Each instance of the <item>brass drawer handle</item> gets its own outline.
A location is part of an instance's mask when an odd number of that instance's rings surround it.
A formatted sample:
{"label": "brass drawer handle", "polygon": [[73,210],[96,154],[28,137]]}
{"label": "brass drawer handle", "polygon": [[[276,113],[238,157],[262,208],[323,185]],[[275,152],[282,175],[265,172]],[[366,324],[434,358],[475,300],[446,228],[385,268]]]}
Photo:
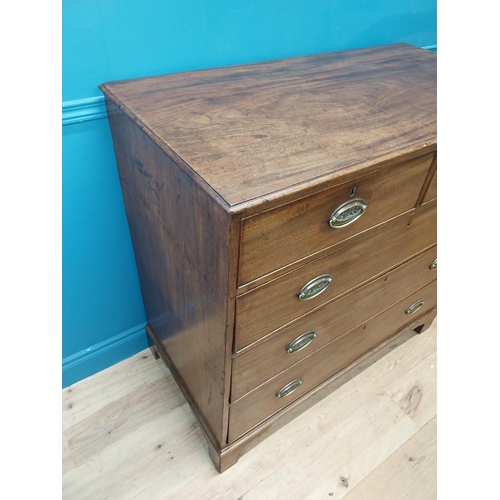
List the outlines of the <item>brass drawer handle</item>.
{"label": "brass drawer handle", "polygon": [[357,198],[343,203],[332,213],[329,222],[330,228],[336,229],[345,227],[352,223],[361,217],[366,210],[367,206],[364,200],[360,198]]}
{"label": "brass drawer handle", "polygon": [[429,269],[433,270],[437,270],[437,258],[436,258],[429,267]]}
{"label": "brass drawer handle", "polygon": [[325,274],[317,277],[310,281],[305,285],[303,286],[298,295],[299,300],[303,301],[312,299],[322,293],[329,286],[332,281],[331,275]]}
{"label": "brass drawer handle", "polygon": [[294,392],[296,390],[302,385],[303,381],[301,378],[300,378],[291,382],[286,385],[276,394],[276,398],[282,398],[287,396]]}
{"label": "brass drawer handle", "polygon": [[406,312],[407,315],[410,315],[414,313],[420,309],[424,304],[424,300],[420,300],[416,302],[409,307]]}
{"label": "brass drawer handle", "polygon": [[291,354],[299,351],[303,349],[313,342],[317,335],[314,331],[310,331],[303,334],[298,337],[290,343],[286,349],[287,353]]}

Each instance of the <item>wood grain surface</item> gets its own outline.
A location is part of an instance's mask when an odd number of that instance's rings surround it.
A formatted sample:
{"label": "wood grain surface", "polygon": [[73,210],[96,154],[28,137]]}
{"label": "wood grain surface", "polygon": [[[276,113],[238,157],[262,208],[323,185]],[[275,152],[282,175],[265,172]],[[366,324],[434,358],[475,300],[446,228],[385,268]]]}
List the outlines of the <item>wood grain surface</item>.
{"label": "wood grain surface", "polygon": [[341,170],[368,166],[405,154],[436,150],[436,54],[403,43],[350,51],[315,55],[254,64],[107,83],[100,86],[101,90],[171,155],[182,159],[178,164],[218,201],[222,199],[235,210],[242,211],[253,199],[259,204],[286,197],[316,179],[327,180]]}
{"label": "wood grain surface", "polygon": [[[412,293],[436,278],[436,271],[430,270],[429,266],[437,256],[437,248],[433,247],[410,261],[364,286],[358,290],[328,304],[322,308],[295,321],[288,326],[279,330],[276,334],[244,351],[233,359],[231,400],[234,401],[256,387],[348,331],[391,306],[396,302]],[[302,334],[313,331],[317,336],[307,347],[290,355],[286,349],[291,342]]]}
{"label": "wood grain surface", "polygon": [[148,321],[163,344],[176,368],[184,389],[189,391],[191,401],[202,416],[216,443],[220,445],[225,439],[223,433],[225,416],[224,405],[228,398],[226,380],[226,357],[230,356],[230,345],[226,341],[227,323],[232,316],[228,300],[228,289],[236,290],[236,281],[230,282],[231,275],[229,262],[231,217],[202,190],[140,129],[123,113],[108,101],[108,114],[111,124],[122,189]]}
{"label": "wood grain surface", "polygon": [[[230,409],[229,430],[229,442],[233,441],[260,422],[295,400],[307,394],[307,392],[322,381],[375,347],[409,323],[413,321],[413,317],[406,314],[407,309],[418,300],[424,300],[424,305],[414,317],[422,316],[428,311],[434,309],[437,303],[437,287],[434,281],[375,317],[369,320],[365,324],[350,331],[281,373],[262,386],[244,396],[232,405]],[[283,398],[276,398],[277,393],[289,383],[300,378],[303,382],[301,386],[288,396]]]}
{"label": "wood grain surface", "polygon": [[[410,161],[366,175],[283,207],[246,219],[242,223],[239,281],[240,286],[260,276],[324,249],[373,226],[407,211],[415,206],[434,155],[428,154]],[[333,211],[343,203],[353,199],[361,199],[367,204],[367,209],[359,219],[343,228],[332,229],[328,223]]]}
{"label": "wood grain surface", "polygon": [[[435,416],[427,422],[407,441],[403,444],[361,481],[354,485],[355,487],[347,493],[344,500],[365,500],[370,497],[379,500],[432,500],[437,498],[437,417]],[[428,408],[430,412],[435,412],[435,406],[431,403]]]}
{"label": "wood grain surface", "polygon": [[[418,214],[407,213],[369,230],[349,244],[332,253],[245,294],[238,296],[236,305],[235,352],[240,350],[305,313],[310,311],[352,288],[386,271],[414,255],[436,243],[436,205],[429,204]],[[333,280],[329,287],[317,297],[306,301],[300,301],[297,296],[302,287],[311,280],[322,274],[329,274]]]}

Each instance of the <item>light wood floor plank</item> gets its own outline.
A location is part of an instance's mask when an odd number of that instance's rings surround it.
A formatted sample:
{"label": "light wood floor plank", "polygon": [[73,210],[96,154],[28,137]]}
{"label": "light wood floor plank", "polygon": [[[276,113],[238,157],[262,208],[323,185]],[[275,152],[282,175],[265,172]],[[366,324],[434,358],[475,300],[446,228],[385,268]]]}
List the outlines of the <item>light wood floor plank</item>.
{"label": "light wood floor plank", "polygon": [[401,409],[421,427],[437,415],[436,399],[436,393],[437,389],[436,376],[437,355],[434,353],[425,359],[387,387],[385,391],[401,408]]}
{"label": "light wood floor plank", "polygon": [[63,498],[70,500],[84,500],[113,499],[128,500],[144,489],[144,486],[152,483],[160,476],[178,470],[189,470],[190,464],[197,455],[207,458],[207,450],[203,435],[189,407],[186,403],[168,414],[154,421],[136,433],[130,434],[107,448],[95,458],[87,461],[63,476]]}
{"label": "light wood floor plank", "polygon": [[[320,440],[314,442],[308,449],[295,459],[290,460],[282,469],[271,475],[245,496],[248,500],[261,498],[267,492],[272,498],[281,495],[286,498],[301,500],[312,500],[329,496],[339,499],[343,497],[386,459],[420,428],[427,423],[427,416],[436,414],[435,400],[431,397],[420,398],[419,417],[414,420],[415,426],[409,426],[407,430],[411,434],[406,434],[396,425],[403,414],[408,417],[415,416],[415,412],[406,413],[407,407],[396,406],[399,415],[391,423],[391,416],[384,413],[378,414],[370,408],[363,408],[349,416],[347,420],[353,425],[353,432],[343,435],[341,428],[334,428]],[[428,368],[435,365],[435,352],[396,381],[400,384],[391,384],[391,387],[405,387],[409,382],[418,383],[422,390],[431,394],[430,387],[436,383],[436,371]],[[390,406],[386,405],[390,414]]]}
{"label": "light wood floor plank", "polygon": [[67,439],[64,433],[62,435],[62,473],[65,474],[76,467],[75,463],[72,456]]}
{"label": "light wood floor plank", "polygon": [[437,417],[435,417],[369,475],[346,496],[343,500],[365,500],[369,499],[384,500],[433,500],[437,498],[436,484],[437,474]]}
{"label": "light wood floor plank", "polygon": [[139,388],[170,375],[168,371],[161,360],[155,360],[150,350],[146,349],[126,360],[62,390],[62,417],[64,430],[74,425],[94,412],[116,400],[121,398]]}
{"label": "light wood floor plank", "polygon": [[100,453],[106,448],[131,433],[135,432],[154,420],[168,414],[176,408],[186,403],[184,398],[175,384],[172,377],[166,377],[141,387],[101,408],[65,431],[74,461],[78,465]]}
{"label": "light wood floor plank", "polygon": [[263,498],[285,498],[289,500],[301,500],[333,497],[337,499],[343,498],[345,494],[388,457],[416,432],[416,426],[388,396],[382,393],[377,395],[346,418],[336,424],[319,439],[312,443],[296,457],[292,457],[286,464],[243,496],[245,500],[259,500]]}
{"label": "light wood floor plank", "polygon": [[[278,473],[291,461],[303,460],[304,464],[318,453],[317,463],[335,459],[339,439],[337,432],[350,442],[359,439],[355,447],[360,448],[365,428],[374,430],[365,434],[366,448],[371,450],[365,476],[371,473],[376,464],[395,447],[395,443],[409,438],[419,426],[384,392],[436,351],[436,330],[432,327],[424,333],[413,337],[395,349],[388,349],[386,355],[341,385],[334,383],[317,395],[302,409],[298,408],[290,412],[290,422],[279,429],[278,423],[262,436],[260,443],[241,458],[238,463],[223,474],[218,474],[208,456],[205,440],[187,404],[166,410],[163,416],[159,410],[153,410],[149,423],[141,428],[142,421],[137,419],[129,427],[124,419],[115,433],[116,439],[108,442],[97,425],[106,415],[105,407],[115,404],[126,405],[126,400],[140,385],[129,391],[117,387],[120,399],[108,393],[109,401],[90,397],[89,409],[82,398],[80,411],[84,416],[69,426],[75,450],[80,449],[79,459],[93,455],[78,466],[63,474],[63,498],[83,500],[91,499],[150,500],[163,499],[184,500],[209,499],[234,500],[247,498],[260,483]],[[154,377],[141,389],[148,393],[148,398],[160,398],[160,393],[151,389],[158,379]],[[312,491],[313,482],[328,481],[332,471],[327,468],[308,485]],[[95,385],[101,392],[105,382],[107,370],[93,377],[99,378]],[[136,405],[131,402],[127,420],[134,420],[133,411]],[[177,387],[169,382],[173,388],[173,398],[182,397]],[[321,446],[326,434],[332,442],[331,446]],[[394,437],[391,429],[402,430],[399,438]],[[361,409],[366,405],[373,410],[372,416]],[[146,360],[155,372],[157,361]],[[147,414],[151,411],[144,399],[143,410]],[[384,449],[385,439],[383,435],[393,444]],[[92,444],[92,435],[98,437],[96,445]],[[126,373],[121,383],[127,385]],[[352,414],[358,415],[358,420],[352,420]],[[342,464],[334,462],[339,471]]]}
{"label": "light wood floor plank", "polygon": [[317,403],[304,413],[299,408],[295,412],[295,418],[287,425],[273,434],[272,429],[264,435],[260,444],[241,458],[238,463],[220,476],[203,456],[198,457],[190,471],[177,471],[171,475],[166,475],[157,482],[144,489],[134,500],[176,499],[237,499],[248,492],[293,457],[298,456],[310,447],[314,441],[322,439],[325,432],[340,421],[347,418],[369,398],[383,391],[384,387],[392,382],[433,352],[436,348],[435,330],[430,329],[419,337],[415,337],[391,352],[334,392],[334,383],[312,400]]}

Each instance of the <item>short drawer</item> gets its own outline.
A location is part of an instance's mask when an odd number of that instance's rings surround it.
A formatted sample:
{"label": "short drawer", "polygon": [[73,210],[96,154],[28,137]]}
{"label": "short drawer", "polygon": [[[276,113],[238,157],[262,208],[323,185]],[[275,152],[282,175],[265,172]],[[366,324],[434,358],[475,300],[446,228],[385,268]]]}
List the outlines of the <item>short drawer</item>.
{"label": "short drawer", "polygon": [[399,331],[419,317],[435,307],[437,303],[436,280],[424,287],[375,317],[330,343],[232,404],[230,408],[229,433],[229,442],[233,441],[264,420],[277,412],[349,364],[362,356]]}
{"label": "short drawer", "polygon": [[[243,220],[239,278],[240,286],[250,281],[337,243],[357,233],[414,208],[433,157],[432,153],[392,167],[380,170],[277,209]],[[333,228],[328,224],[333,215]]]}
{"label": "short drawer", "polygon": [[303,317],[272,335],[266,340],[236,356],[233,360],[231,401],[234,401],[271,378],[353,328],[391,306],[398,301],[436,279],[436,271],[433,263],[437,257],[437,248],[433,247],[410,261],[351,293],[343,296],[320,309]]}
{"label": "short drawer", "polygon": [[[343,245],[338,250],[240,296],[236,300],[235,349],[238,351],[295,319],[352,288],[389,269],[436,243],[436,205],[428,205],[415,215],[411,213],[395,218],[368,231],[351,243]],[[329,276],[332,280],[322,293],[309,300],[300,300],[298,296],[305,286],[319,276]],[[308,290],[315,291],[314,286]]]}

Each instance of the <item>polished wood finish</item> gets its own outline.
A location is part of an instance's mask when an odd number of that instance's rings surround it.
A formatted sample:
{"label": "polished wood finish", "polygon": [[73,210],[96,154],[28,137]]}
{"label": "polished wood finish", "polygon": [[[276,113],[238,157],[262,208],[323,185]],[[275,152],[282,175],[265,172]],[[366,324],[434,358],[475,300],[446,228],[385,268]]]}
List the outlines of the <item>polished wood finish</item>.
{"label": "polished wood finish", "polygon": [[208,193],[215,192],[231,206],[241,211],[248,201],[263,198],[259,203],[283,197],[297,191],[299,186],[319,177],[326,179],[334,173],[353,166],[365,168],[397,154],[436,147],[436,54],[403,44],[345,52],[329,53],[254,64],[107,83],[101,87],[110,98],[161,144],[183,160],[181,166],[189,175],[200,178]]}
{"label": "polished wood finish", "polygon": [[[172,373],[199,421],[217,470],[225,470],[275,422],[282,421],[329,383],[348,373],[408,327],[423,331],[435,310],[429,300],[415,318],[392,317],[394,309],[436,276],[428,267],[436,249],[436,199],[426,199],[436,163],[435,54],[403,44],[389,46],[103,84],[120,177],[148,321],[147,330],[153,345]],[[308,382],[288,401],[276,407],[261,396],[248,408],[249,401],[299,366],[308,366]],[[289,365],[274,347],[312,322],[326,332]],[[330,229],[327,220],[340,203],[362,197],[369,206],[361,218],[341,229]],[[326,291],[310,301],[298,301],[299,290],[313,278],[329,272],[334,280]],[[369,338],[356,331],[364,326],[375,332]],[[260,354],[266,345],[273,348],[261,360]],[[334,343],[340,347],[328,358]]]}
{"label": "polished wood finish", "polygon": [[[412,317],[406,314],[407,309],[418,300],[424,300],[424,304],[418,312],[418,316],[435,308],[437,301],[436,281],[434,281],[426,286],[360,326],[352,330],[278,375],[262,386],[240,399],[231,406],[229,426],[229,442],[233,441],[263,420],[303,395],[310,389],[333,375],[342,368],[371,350],[399,330],[412,321]],[[288,396],[281,398],[276,397],[277,393],[289,383],[300,378],[303,382],[301,386]]]}
{"label": "polished wood finish", "polygon": [[[335,374],[316,386],[303,397],[297,399],[280,411],[274,414],[230,444],[223,451],[223,458],[229,462],[228,468],[234,464],[242,454],[253,447],[260,437],[271,429],[278,428],[288,422],[307,408],[315,403],[317,395],[321,394],[323,390],[334,390],[342,385],[343,383],[362,371],[375,360],[386,355],[386,347],[397,345],[399,337],[403,337],[403,343],[407,338],[404,334],[410,331],[414,333],[423,333],[432,327],[433,323],[437,316],[437,308],[435,308],[420,317],[415,319],[409,324],[351,363],[341,369]],[[227,470],[223,461],[222,461],[223,470]]]}
{"label": "polished wood finish", "polygon": [[156,144],[122,112],[108,100],[108,110],[122,189],[148,321],[163,349],[160,354],[168,352],[170,368],[175,366],[178,379],[196,410],[203,420],[213,442],[220,446],[223,441],[224,402],[227,398],[225,353],[228,346],[226,342],[226,323],[232,319],[232,308],[228,307],[228,288],[235,288],[234,276],[230,276],[229,269],[231,216],[224,211],[162,152]]}
{"label": "polished wood finish", "polygon": [[[234,401],[279,373],[365,321],[391,306],[397,301],[436,279],[436,271],[430,269],[430,265],[437,257],[437,249],[435,246],[408,262],[351,293],[347,294],[316,311],[305,315],[272,335],[266,340],[236,356],[233,361],[233,371],[231,400]],[[294,339],[307,332],[315,332],[317,336],[308,346],[297,352],[288,353],[286,349]]]}
{"label": "polished wood finish", "polygon": [[[240,286],[258,277],[331,246],[376,225],[411,209],[415,206],[419,193],[434,155],[428,154],[396,166],[375,172],[274,210],[243,220],[239,280]],[[353,223],[343,228],[333,229],[329,226],[328,221],[333,211],[344,202],[359,198],[363,199],[368,207],[363,215]],[[283,247],[287,248],[287,252],[282,252]]]}
{"label": "polished wood finish", "polygon": [[[416,215],[411,212],[404,214],[354,237],[352,241],[330,254],[286,275],[237,298],[235,334],[235,351],[240,350],[292,320],[296,317],[314,309],[329,300],[379,274],[383,273],[426,248],[436,244],[436,214],[435,205],[427,207]],[[305,284],[316,277],[328,273],[333,280],[329,287],[318,296],[310,300],[302,301],[298,300],[298,293]]]}

